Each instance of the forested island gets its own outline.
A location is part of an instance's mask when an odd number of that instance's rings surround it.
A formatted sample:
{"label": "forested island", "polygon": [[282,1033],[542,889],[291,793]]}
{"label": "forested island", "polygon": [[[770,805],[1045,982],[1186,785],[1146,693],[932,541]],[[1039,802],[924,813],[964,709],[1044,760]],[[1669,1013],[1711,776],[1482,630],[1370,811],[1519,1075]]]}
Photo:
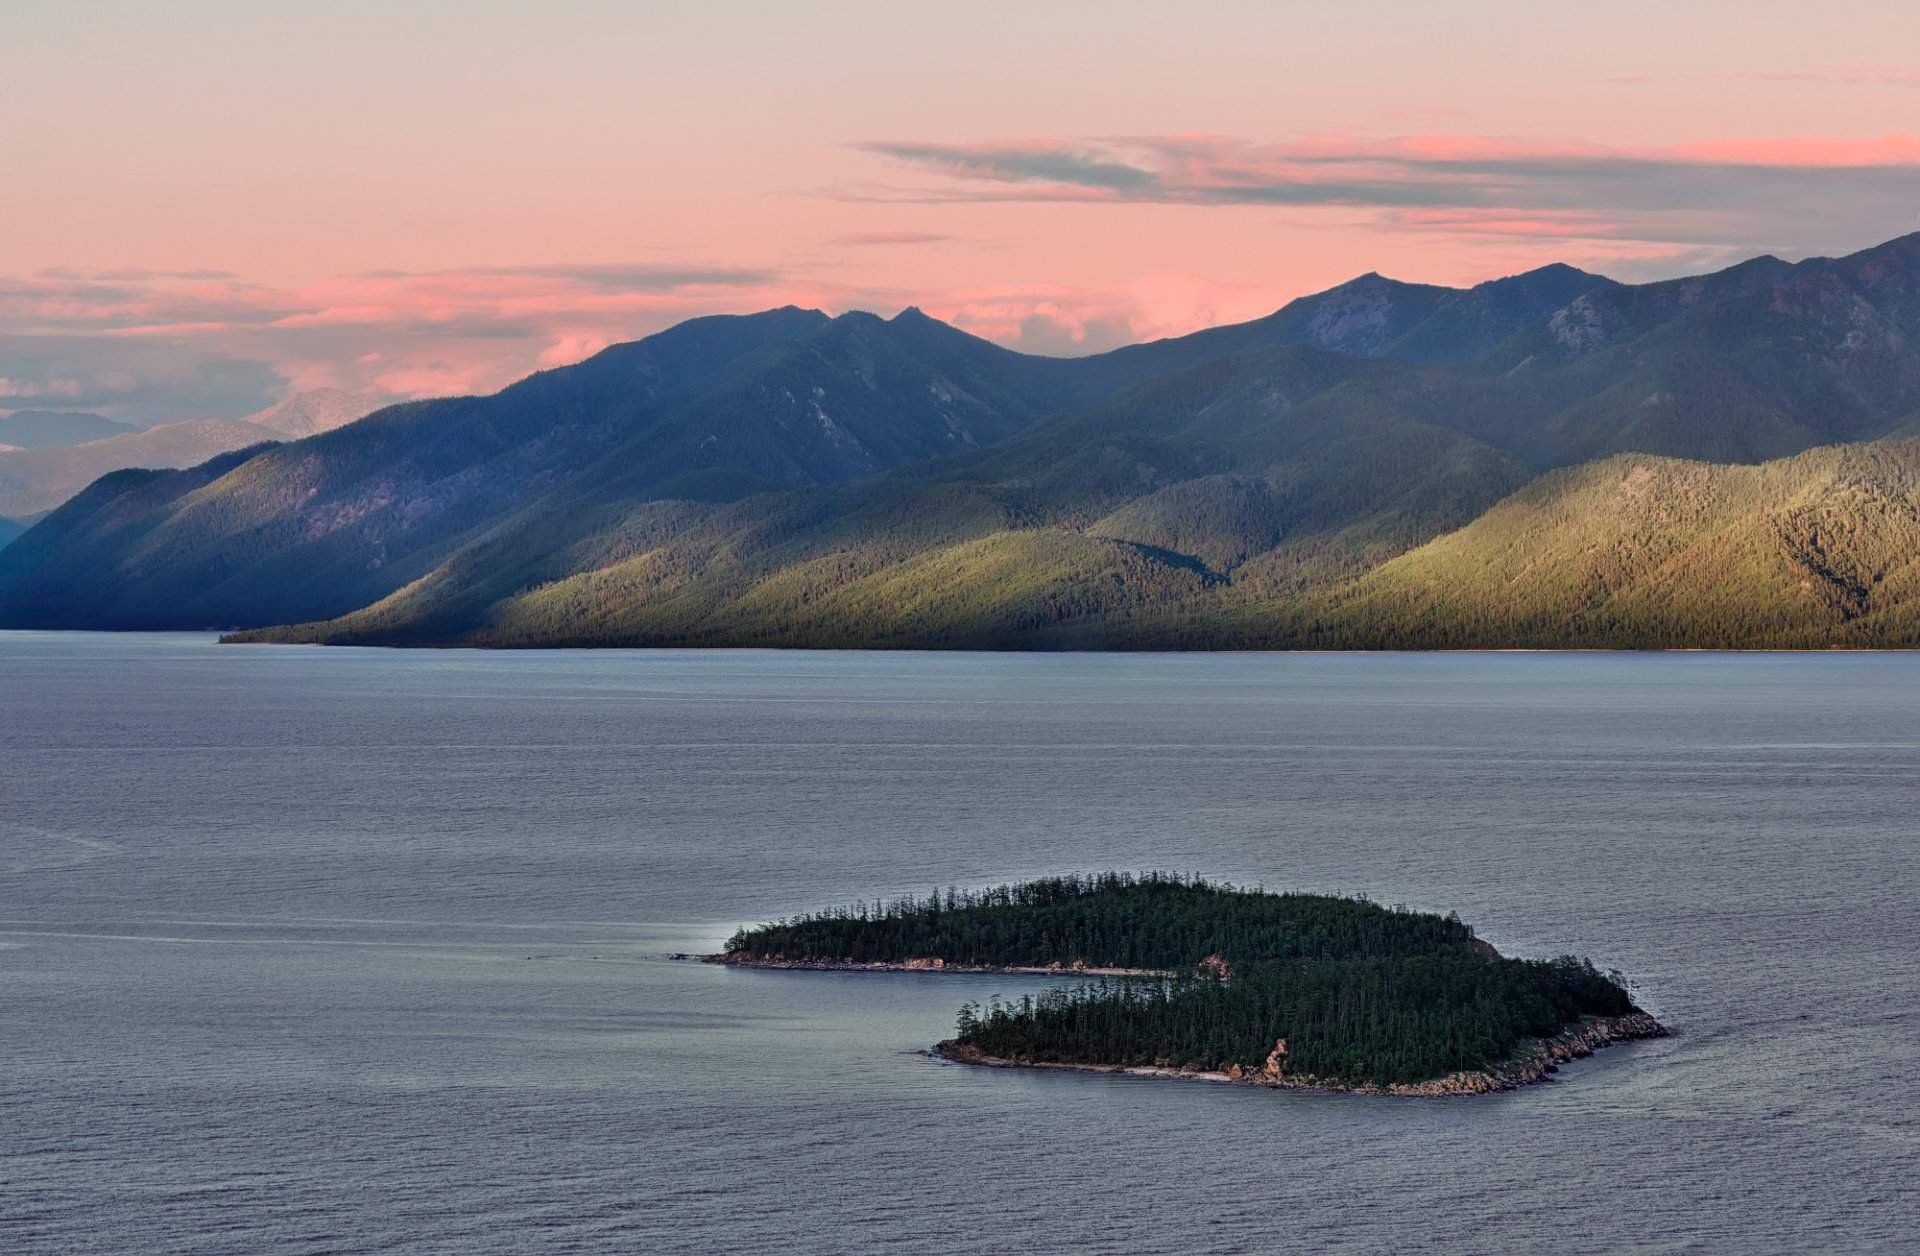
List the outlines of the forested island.
{"label": "forested island", "polygon": [[1384,906],[1359,898],[1249,890],[1183,876],[1155,873],[1058,877],[970,892],[953,891],[807,914],[736,933],[716,962],[749,967],[885,971],[1072,973],[1090,978],[1076,987],[960,1008],[956,1036],[933,1049],[947,1060],[970,1064],[1125,1071],[1292,1088],[1415,1094],[1484,1093],[1543,1079],[1561,1063],[1618,1041],[1664,1036],[1667,1030],[1633,1003],[1623,977],[1577,957],[1531,961],[1501,956],[1458,918]]}

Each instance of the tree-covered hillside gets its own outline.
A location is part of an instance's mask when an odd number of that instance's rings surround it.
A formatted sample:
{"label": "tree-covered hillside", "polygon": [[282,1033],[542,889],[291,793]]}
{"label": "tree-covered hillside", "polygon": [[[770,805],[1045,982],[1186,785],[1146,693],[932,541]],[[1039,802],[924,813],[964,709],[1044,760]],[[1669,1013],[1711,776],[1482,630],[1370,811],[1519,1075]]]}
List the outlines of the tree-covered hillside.
{"label": "tree-covered hillside", "polygon": [[1393,367],[1300,348],[1228,359],[1141,386],[1106,404],[1050,421],[997,447],[918,471],[820,492],[756,496],[732,503],[556,514],[537,508],[499,528],[450,565],[364,611],[291,636],[398,643],[453,636],[487,644],[1003,645],[1064,624],[1123,624],[1179,606],[1211,604],[1230,576],[1208,564],[1202,533],[1232,537],[1259,511],[1268,515],[1254,580],[1294,580],[1303,568],[1350,574],[1474,515],[1525,478],[1505,455],[1444,427],[1367,405]]}
{"label": "tree-covered hillside", "polygon": [[1728,466],[1628,455],[1549,474],[1460,529],[1294,609],[1289,641],[1423,648],[1537,646],[1805,648],[1920,644],[1920,440],[1823,448],[1760,466]]}
{"label": "tree-covered hillside", "polygon": [[[781,536],[785,516],[747,518],[744,504],[663,529],[656,546],[630,534],[632,554],[586,575],[536,585],[504,601],[476,641],[504,645],[534,642],[1133,648],[1780,648],[1910,646],[1920,642],[1920,440],[1822,448],[1760,466],[1718,465],[1629,454],[1545,475],[1454,531],[1415,546],[1415,524],[1382,511],[1287,542],[1288,500],[1267,477],[1220,475],[1178,482],[1076,528],[1054,519],[1021,524],[1008,500],[976,488],[847,506],[840,526],[893,519],[867,540]],[[377,614],[433,595],[426,584],[327,630],[341,640],[384,640]],[[1485,476],[1491,500],[1500,467],[1468,461],[1440,486],[1465,495]],[[713,548],[688,554],[690,536]],[[1246,560],[1263,538],[1273,547]]]}
{"label": "tree-covered hillside", "polygon": [[976,891],[954,889],[807,914],[736,933],[725,952],[733,960],[901,962],[920,957],[939,957],[954,965],[990,967],[1069,966],[1173,970],[1192,969],[1212,955],[1226,960],[1394,958],[1441,954],[1485,957],[1470,928],[1457,919],[1390,908],[1359,899],[1248,890],[1166,873],[1052,877]]}
{"label": "tree-covered hillside", "polygon": [[1496,1068],[1532,1042],[1549,1038],[1590,1017],[1623,1017],[1636,1011],[1620,981],[1573,957],[1547,961],[1421,955],[1413,958],[1242,962],[1225,981],[1206,971],[1159,982],[1115,980],[961,1011],[955,1043],[990,1057],[1018,1062],[1173,1068],[1258,1074],[1277,1040],[1287,1041],[1287,1076],[1320,1084],[1394,1087]]}

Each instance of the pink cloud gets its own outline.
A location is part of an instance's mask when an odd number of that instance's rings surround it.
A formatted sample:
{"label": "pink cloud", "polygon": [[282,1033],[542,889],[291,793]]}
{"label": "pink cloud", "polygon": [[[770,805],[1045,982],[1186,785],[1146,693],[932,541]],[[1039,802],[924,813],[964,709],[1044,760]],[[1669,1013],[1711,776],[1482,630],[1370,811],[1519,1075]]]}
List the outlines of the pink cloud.
{"label": "pink cloud", "polygon": [[1276,303],[1264,290],[1232,290],[1192,277],[1141,277],[1122,288],[1089,290],[1074,287],[865,289],[798,276],[732,279],[692,271],[669,278],[637,273],[628,289],[609,279],[614,268],[551,267],[423,273],[384,272],[338,277],[286,290],[195,278],[0,280],[0,335],[67,347],[71,356],[94,364],[85,381],[20,380],[12,396],[64,388],[75,398],[124,402],[128,417],[178,417],[185,400],[149,415],[138,407],[158,390],[199,388],[196,361],[226,380],[234,373],[218,364],[256,364],[265,369],[252,393],[239,391],[204,413],[244,413],[264,402],[259,390],[276,378],[284,390],[333,387],[403,398],[490,392],[532,372],[576,362],[618,341],[634,339],[694,316],[792,303],[838,311],[864,307],[889,312],[912,301],[970,332],[1020,349],[1051,354],[1084,353],[1266,312]]}
{"label": "pink cloud", "polygon": [[709,265],[663,250],[639,251],[649,262],[373,271],[269,286],[208,270],[62,270],[0,280],[0,370],[20,397],[68,380],[75,401],[139,418],[248,413],[288,388],[322,385],[403,395],[486,391],[695,316],[787,305],[889,311],[910,303],[1002,344],[1049,353],[1086,352],[1264,314],[1301,292],[1373,267],[1446,282],[1473,281],[1554,259],[1646,277],[1765,250],[1791,255],[1863,246],[1911,228],[1920,195],[1920,136],[1776,137],[1643,148],[1531,143],[1441,132],[1369,140],[1331,134],[1277,144],[1201,134],[960,144],[908,141],[866,145],[892,172],[844,196],[924,204],[881,211],[826,205],[864,230],[836,234],[826,217],[783,266]]}
{"label": "pink cloud", "polygon": [[605,334],[589,331],[561,333],[536,359],[537,365],[544,369],[561,366],[580,361],[600,351],[613,343]]}
{"label": "pink cloud", "polygon": [[[156,272],[120,272],[111,280],[75,271],[0,281],[0,370],[16,385],[0,396],[50,395],[56,371],[77,400],[124,401],[135,418],[143,391],[155,404],[154,416],[170,418],[246,413],[272,399],[274,378],[290,389],[328,386],[407,397],[494,390],[537,369],[574,362],[617,340],[636,338],[696,315],[759,308],[803,297],[831,297],[836,293],[771,273],[723,268],[559,265],[492,270],[369,273],[280,288]],[[184,364],[197,362],[221,381],[198,416],[175,390],[205,386]],[[118,378],[137,381],[124,388],[107,388],[107,363],[123,363]],[[77,361],[92,364],[84,374],[62,368]]]}
{"label": "pink cloud", "polygon": [[494,391],[498,385],[495,366],[485,361],[470,361],[463,363],[424,363],[401,366],[390,370],[377,370],[364,377],[363,383],[373,390],[400,398],[414,398],[444,396],[460,396]]}
{"label": "pink cloud", "polygon": [[1077,289],[1062,286],[999,290],[972,289],[932,295],[919,302],[927,312],[973,334],[1024,351],[1055,355],[1073,355],[1098,352],[1137,342],[1183,334],[1209,326],[1246,320],[1270,313],[1281,302],[1261,285],[1227,286],[1182,275],[1144,276],[1120,289]]}

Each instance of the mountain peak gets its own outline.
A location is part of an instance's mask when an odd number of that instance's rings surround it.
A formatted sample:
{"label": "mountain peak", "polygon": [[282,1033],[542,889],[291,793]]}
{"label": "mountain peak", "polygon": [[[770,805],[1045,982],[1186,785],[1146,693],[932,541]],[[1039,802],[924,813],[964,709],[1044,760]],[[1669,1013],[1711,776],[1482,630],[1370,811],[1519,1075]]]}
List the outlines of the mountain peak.
{"label": "mountain peak", "polygon": [[1512,277],[1521,279],[1538,278],[1575,278],[1598,279],[1604,277],[1563,262],[1553,262],[1521,273]]}
{"label": "mountain peak", "polygon": [[1526,287],[1532,288],[1548,285],[1570,285],[1587,287],[1615,282],[1603,276],[1560,262],[1554,262],[1510,275],[1504,276],[1477,284],[1468,291],[1488,291]]}
{"label": "mountain peak", "polygon": [[389,398],[335,388],[316,388],[295,393],[274,405],[247,417],[244,421],[263,427],[279,435],[298,438],[314,435],[352,423],[388,403]]}

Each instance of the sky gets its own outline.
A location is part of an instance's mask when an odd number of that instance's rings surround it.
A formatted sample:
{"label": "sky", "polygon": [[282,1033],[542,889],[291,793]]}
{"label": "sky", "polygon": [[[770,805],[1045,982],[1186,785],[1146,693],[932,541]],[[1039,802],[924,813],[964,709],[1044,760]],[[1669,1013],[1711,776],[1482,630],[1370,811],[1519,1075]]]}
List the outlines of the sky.
{"label": "sky", "polygon": [[1843,254],[1920,228],[1920,7],[1909,0],[1671,0],[1572,6],[1497,1],[1087,3],[659,2],[429,3],[10,0],[1,7],[0,407],[85,410],[143,423],[245,414],[307,387],[344,387],[398,398],[489,390],[695,315],[794,305],[890,313],[911,304],[997,342],[1036,353],[1082,353],[1255,316],[1364,272],[1460,286],[1560,260],[1635,282],[1712,269],[1749,256]]}

